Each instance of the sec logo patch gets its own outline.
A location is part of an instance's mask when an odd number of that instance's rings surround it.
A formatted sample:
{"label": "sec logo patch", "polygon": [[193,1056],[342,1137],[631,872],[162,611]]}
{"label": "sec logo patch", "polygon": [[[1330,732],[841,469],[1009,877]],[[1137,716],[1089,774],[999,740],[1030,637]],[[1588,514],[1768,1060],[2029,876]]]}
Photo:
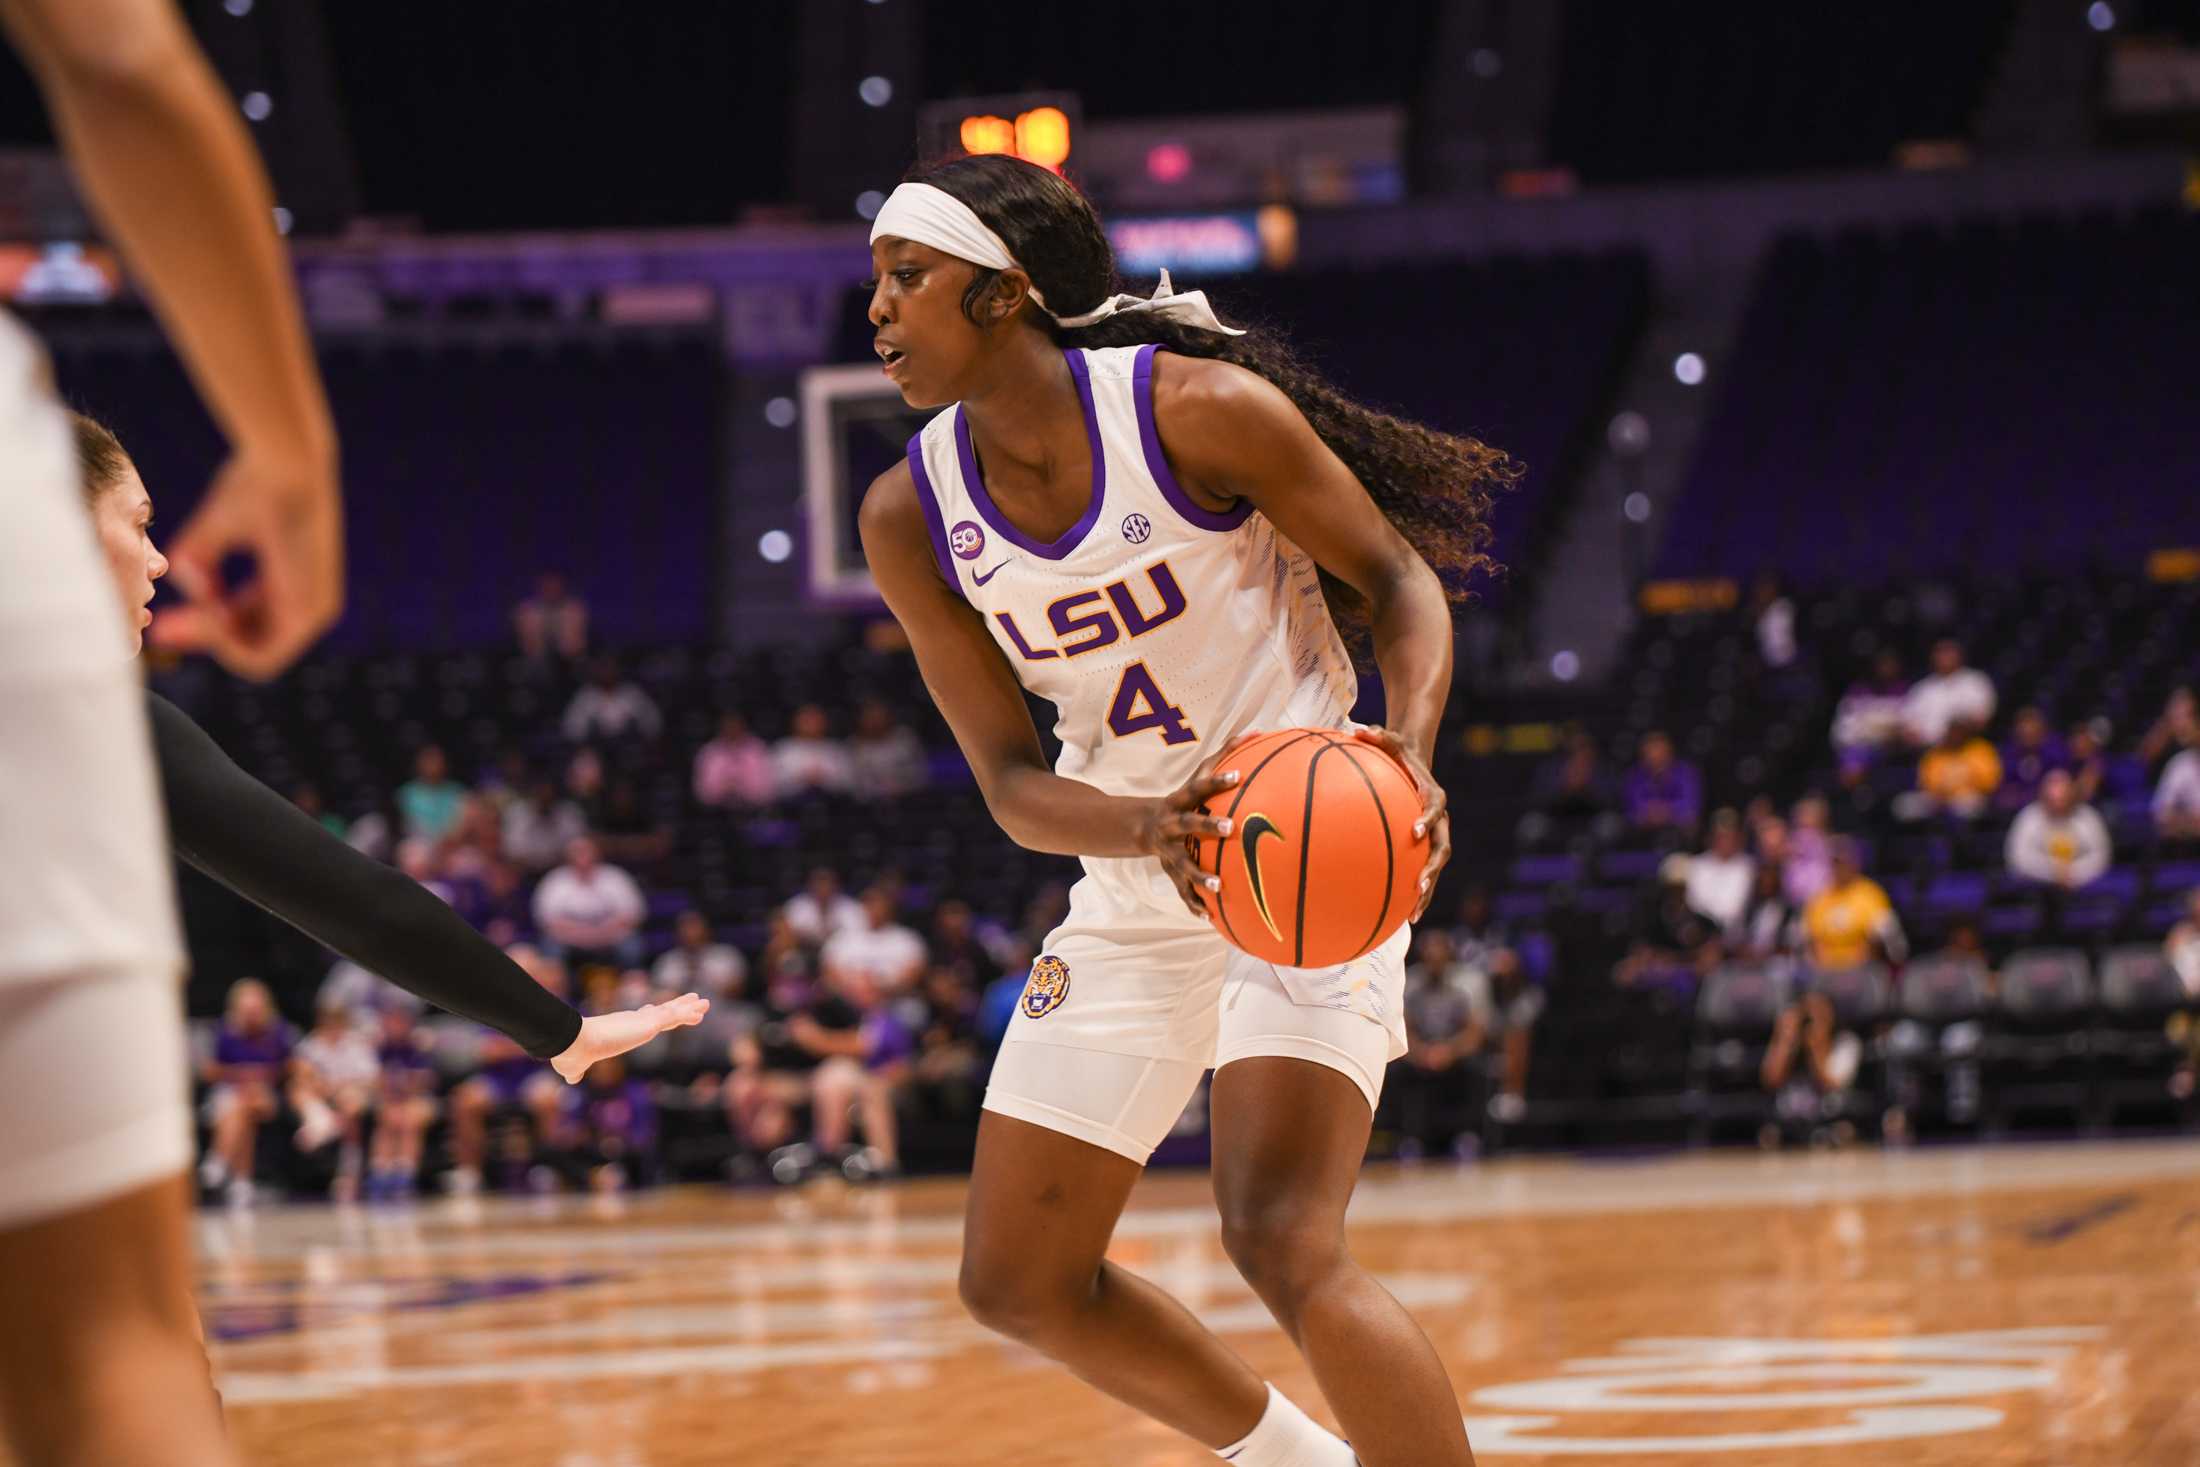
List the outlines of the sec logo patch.
{"label": "sec logo patch", "polygon": [[1151,523],[1144,515],[1134,513],[1126,517],[1122,525],[1122,535],[1131,544],[1141,544],[1150,538],[1152,531]]}
{"label": "sec logo patch", "polygon": [[1040,1019],[1064,1002],[1070,986],[1070,970],[1065,961],[1048,954],[1037,959],[1032,968],[1021,1002],[1022,1011],[1030,1018]]}

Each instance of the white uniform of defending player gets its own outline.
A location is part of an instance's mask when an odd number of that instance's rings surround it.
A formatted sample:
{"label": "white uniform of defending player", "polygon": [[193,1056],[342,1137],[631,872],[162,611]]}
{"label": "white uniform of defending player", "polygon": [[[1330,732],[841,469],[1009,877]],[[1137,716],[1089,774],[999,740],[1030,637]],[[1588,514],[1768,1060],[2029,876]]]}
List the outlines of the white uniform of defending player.
{"label": "white uniform of defending player", "polygon": [[12,1118],[0,1131],[0,1226],[34,1221],[175,1173],[190,1162],[188,1079],[182,1031],[181,946],[131,637],[96,546],[65,421],[52,397],[42,352],[14,321],[0,317],[0,642],[0,1110]]}
{"label": "white uniform of defending player", "polygon": [[[136,636],[98,559],[73,449],[38,352],[12,323],[0,323],[0,1099],[0,1321],[0,1437],[18,1460],[227,1467],[236,1457],[222,1430],[191,1303],[184,1174],[187,1152],[178,939],[142,701],[127,658]],[[273,222],[273,199],[235,108],[170,0],[0,0],[0,25],[38,85],[82,196],[163,322],[232,451],[170,553],[190,606],[167,613],[163,640],[174,649],[213,651],[233,672],[271,678],[326,629],[342,608],[342,528],[335,438]],[[252,552],[259,573],[247,589],[226,586],[220,566],[236,551]]]}
{"label": "white uniform of defending player", "polygon": [[[988,498],[960,408],[944,410],[911,442],[909,456],[942,574],[980,613],[1023,686],[1056,706],[1057,772],[1117,795],[1162,796],[1182,786],[1206,755],[1246,732],[1294,727],[1348,728],[1358,680],[1325,605],[1314,562],[1247,504],[1222,515],[1198,507],[1175,482],[1153,426],[1151,345],[1064,353],[1080,389],[1095,464],[1090,509],[1058,542],[1041,545],[1017,531]],[[1066,922],[1048,937],[993,1071],[986,1107],[1088,1141],[1143,1163],[1173,1125],[1207,1069],[1256,1054],[1302,1058],[1343,1071],[1375,1106],[1387,1063],[1405,1050],[1401,1003],[1406,929],[1356,963],[1318,971],[1281,968],[1231,948],[1210,925],[1192,914],[1152,858],[1086,858]]]}

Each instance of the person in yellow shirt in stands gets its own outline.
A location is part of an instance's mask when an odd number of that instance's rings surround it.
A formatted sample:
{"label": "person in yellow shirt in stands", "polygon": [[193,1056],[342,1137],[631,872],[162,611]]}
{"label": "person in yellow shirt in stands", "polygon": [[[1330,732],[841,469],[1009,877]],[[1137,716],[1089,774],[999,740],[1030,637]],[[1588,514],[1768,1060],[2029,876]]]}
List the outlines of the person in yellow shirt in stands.
{"label": "person in yellow shirt in stands", "polygon": [[[1846,1117],[1847,1095],[1864,1053],[1861,1036],[1841,1029],[1835,1004],[1825,992],[1810,985],[1779,1015],[1761,1067],[1761,1081],[1776,1099],[1776,1110],[1760,1130],[1760,1145],[1777,1146],[1792,1128],[1808,1126],[1841,1145],[1854,1136],[1854,1125]],[[1857,847],[1848,837],[1830,842],[1831,883],[1808,902],[1801,918],[1807,967],[1817,972],[1837,972],[1880,958],[1893,963],[1902,957],[1906,946],[1894,909],[1882,886],[1862,874]]]}
{"label": "person in yellow shirt in stands", "polygon": [[1890,962],[1899,961],[1905,950],[1905,940],[1897,916],[1883,887],[1862,873],[1855,842],[1843,837],[1832,842],[1832,881],[1806,905],[1802,919],[1809,966],[1820,971],[1836,971],[1861,965],[1876,958]]}
{"label": "person in yellow shirt in stands", "polygon": [[2003,766],[1994,746],[1981,736],[1978,723],[1958,718],[1950,723],[1940,740],[1924,754],[1919,766],[1918,791],[1896,812],[1905,818],[1920,819],[1942,811],[1968,820],[1983,812],[2003,779]]}

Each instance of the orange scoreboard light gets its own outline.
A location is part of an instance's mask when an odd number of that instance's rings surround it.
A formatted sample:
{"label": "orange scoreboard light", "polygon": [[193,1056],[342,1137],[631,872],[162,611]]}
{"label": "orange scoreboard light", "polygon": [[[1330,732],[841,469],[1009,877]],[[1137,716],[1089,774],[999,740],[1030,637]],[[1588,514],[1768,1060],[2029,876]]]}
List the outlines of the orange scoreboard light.
{"label": "orange scoreboard light", "polygon": [[1032,93],[1007,96],[955,99],[928,104],[920,115],[920,128],[929,154],[1010,154],[1059,173],[1072,155],[1081,109],[1075,95],[1056,93]]}

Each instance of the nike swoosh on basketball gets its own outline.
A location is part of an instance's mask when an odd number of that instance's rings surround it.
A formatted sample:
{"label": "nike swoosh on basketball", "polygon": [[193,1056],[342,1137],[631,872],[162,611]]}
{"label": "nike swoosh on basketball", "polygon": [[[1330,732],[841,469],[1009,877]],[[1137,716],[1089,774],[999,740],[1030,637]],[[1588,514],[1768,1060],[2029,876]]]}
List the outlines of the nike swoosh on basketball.
{"label": "nike swoosh on basketball", "polygon": [[1264,877],[1258,853],[1260,838],[1264,836],[1281,839],[1281,833],[1266,814],[1254,813],[1245,820],[1241,842],[1255,906],[1265,926],[1279,942],[1283,937],[1273,918],[1265,892]]}
{"label": "nike swoosh on basketball", "polygon": [[973,572],[973,581],[976,585],[983,586],[1001,569],[1007,565],[1009,561],[1003,561],[983,573]]}

